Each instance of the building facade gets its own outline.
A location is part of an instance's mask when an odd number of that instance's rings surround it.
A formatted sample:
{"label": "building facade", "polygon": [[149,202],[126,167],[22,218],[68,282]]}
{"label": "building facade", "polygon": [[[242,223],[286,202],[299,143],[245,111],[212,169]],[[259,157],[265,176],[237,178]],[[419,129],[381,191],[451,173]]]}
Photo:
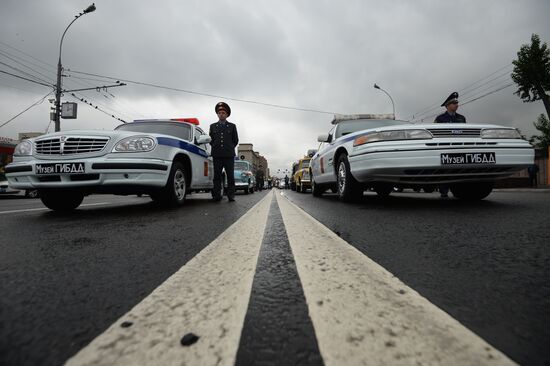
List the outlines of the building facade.
{"label": "building facade", "polygon": [[253,150],[253,144],[249,143],[241,143],[238,147],[238,154],[237,154],[240,159],[249,161],[252,164],[255,175],[259,170],[263,172],[264,179],[268,180],[267,179],[269,176],[269,169],[267,159],[258,152]]}

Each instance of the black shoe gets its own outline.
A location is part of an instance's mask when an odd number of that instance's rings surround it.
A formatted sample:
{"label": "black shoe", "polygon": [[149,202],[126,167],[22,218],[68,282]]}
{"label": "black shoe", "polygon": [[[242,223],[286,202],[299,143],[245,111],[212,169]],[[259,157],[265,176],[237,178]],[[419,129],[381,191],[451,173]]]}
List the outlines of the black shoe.
{"label": "black shoe", "polygon": [[228,199],[230,202],[234,202],[235,200],[235,198],[233,197],[228,197]]}

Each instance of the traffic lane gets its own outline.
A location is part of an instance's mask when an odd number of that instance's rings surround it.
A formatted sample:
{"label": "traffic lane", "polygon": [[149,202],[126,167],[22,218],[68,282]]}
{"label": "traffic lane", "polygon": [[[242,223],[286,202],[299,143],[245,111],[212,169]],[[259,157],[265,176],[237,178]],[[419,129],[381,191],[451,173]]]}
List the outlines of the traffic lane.
{"label": "traffic lane", "polygon": [[355,247],[387,269],[410,286],[516,361],[525,364],[550,364],[550,330],[547,326],[550,322],[550,252],[548,248],[550,195],[543,193],[495,192],[481,202],[464,202],[452,199],[443,201],[435,194],[395,194],[384,200],[368,192],[359,203],[351,204],[340,203],[335,195],[325,194],[320,200],[311,195],[284,191],[292,201]]}
{"label": "traffic lane", "polygon": [[236,195],[236,202],[212,202],[206,194],[191,194],[183,207],[171,209],[157,207],[149,199],[127,198],[133,203],[125,203],[121,197],[103,196],[90,196],[92,204],[110,197],[115,201],[114,206],[86,206],[71,213],[63,214],[51,211],[34,211],[2,216],[0,227],[3,239],[0,245],[0,272],[2,285],[0,292],[0,364],[59,365],[92,340],[200,251],[263,197],[266,192],[249,195]]}
{"label": "traffic lane", "polygon": [[[0,196],[0,215],[17,213],[21,212],[25,212],[26,209],[33,210],[43,209],[45,211],[50,210],[44,206],[39,198],[27,198],[23,195],[19,194],[17,195],[10,195]],[[91,195],[85,197],[81,206],[82,208],[88,205],[97,205],[101,204],[108,205],[116,205],[120,204],[124,205],[128,204],[150,202],[150,198],[147,196],[137,197],[136,195],[128,196],[102,195]]]}

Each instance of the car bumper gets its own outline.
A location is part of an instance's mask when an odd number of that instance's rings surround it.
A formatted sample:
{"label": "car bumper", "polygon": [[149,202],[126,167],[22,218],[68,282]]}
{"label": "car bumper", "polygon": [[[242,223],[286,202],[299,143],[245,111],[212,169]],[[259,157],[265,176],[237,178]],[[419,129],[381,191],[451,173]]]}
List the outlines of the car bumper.
{"label": "car bumper", "polygon": [[[534,163],[534,149],[527,147],[495,147],[479,149],[475,147],[471,149],[449,149],[441,148],[398,151],[400,150],[374,151],[367,151],[349,156],[350,169],[354,178],[360,182],[382,181],[406,184],[429,184],[448,183],[468,181],[493,180],[507,177]],[[441,154],[468,153],[476,153],[479,152],[495,152],[496,162],[492,164],[461,164],[445,165],[441,163]]]}
{"label": "car bumper", "polygon": [[[115,186],[135,186],[164,187],[167,181],[172,162],[159,159],[133,159],[129,158],[117,159],[111,159],[103,157],[81,160],[77,158],[69,161],[65,160],[33,160],[9,164],[6,168],[6,176],[11,187],[16,189],[67,188]],[[55,174],[36,174],[36,164],[45,164],[58,163],[63,164],[69,162],[84,162],[84,173],[72,174],[65,173]]]}

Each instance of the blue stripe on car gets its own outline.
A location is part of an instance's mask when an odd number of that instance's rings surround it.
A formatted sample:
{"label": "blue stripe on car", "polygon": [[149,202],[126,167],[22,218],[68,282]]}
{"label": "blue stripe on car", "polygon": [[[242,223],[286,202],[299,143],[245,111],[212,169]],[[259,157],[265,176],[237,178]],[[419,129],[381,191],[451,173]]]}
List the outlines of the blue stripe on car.
{"label": "blue stripe on car", "polygon": [[172,138],[162,137],[157,137],[158,144],[161,145],[176,147],[204,157],[208,157],[208,153],[195,145],[182,140]]}

